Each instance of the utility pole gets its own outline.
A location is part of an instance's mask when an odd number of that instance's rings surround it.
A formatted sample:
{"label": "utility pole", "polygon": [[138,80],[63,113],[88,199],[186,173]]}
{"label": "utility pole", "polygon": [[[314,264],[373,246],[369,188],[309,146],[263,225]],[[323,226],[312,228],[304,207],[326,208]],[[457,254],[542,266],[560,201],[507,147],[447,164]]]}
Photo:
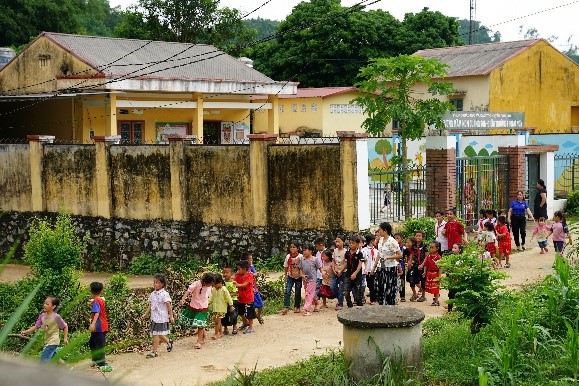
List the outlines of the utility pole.
{"label": "utility pole", "polygon": [[470,0],[470,8],[469,29],[469,45],[476,44],[476,31],[475,27],[476,17],[476,0]]}

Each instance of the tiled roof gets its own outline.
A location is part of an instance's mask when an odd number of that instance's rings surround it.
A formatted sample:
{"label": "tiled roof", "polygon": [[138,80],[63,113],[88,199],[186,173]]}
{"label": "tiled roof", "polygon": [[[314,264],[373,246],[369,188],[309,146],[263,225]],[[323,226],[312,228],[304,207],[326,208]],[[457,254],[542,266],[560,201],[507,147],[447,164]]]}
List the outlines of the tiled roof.
{"label": "tiled roof", "polygon": [[44,32],[43,35],[91,66],[102,70],[105,76],[112,77],[127,75],[131,77],[188,80],[225,80],[241,82],[255,82],[272,83],[272,79],[253,69],[227,54],[210,45],[128,39],[76,35]]}
{"label": "tiled roof", "polygon": [[[324,98],[330,96],[358,90],[356,87],[323,87],[321,88],[297,88],[297,94],[291,95],[279,95],[279,99],[298,98],[306,98],[319,97]],[[251,98],[255,100],[260,99],[267,99],[267,96],[259,95],[255,95]]]}
{"label": "tiled roof", "polygon": [[421,56],[427,58],[436,58],[449,66],[447,73],[447,77],[453,77],[479,75],[487,75],[491,72],[522,52],[544,39],[533,39],[518,41],[481,44],[433,49],[429,49],[417,51],[415,55]]}

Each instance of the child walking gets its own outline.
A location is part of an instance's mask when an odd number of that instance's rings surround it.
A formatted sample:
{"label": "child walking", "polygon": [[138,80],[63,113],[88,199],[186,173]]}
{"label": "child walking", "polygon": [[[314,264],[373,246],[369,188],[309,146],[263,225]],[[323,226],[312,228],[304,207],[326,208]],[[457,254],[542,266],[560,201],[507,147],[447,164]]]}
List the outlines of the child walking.
{"label": "child walking", "polygon": [[341,235],[336,236],[335,245],[336,247],[333,252],[333,269],[334,275],[332,285],[332,291],[336,297],[337,301],[336,310],[341,310],[343,306],[344,294],[344,282],[346,266],[346,262],[345,257],[346,249],[344,248],[345,240],[345,236]]}
{"label": "child walking", "polygon": [[439,278],[441,274],[441,268],[435,264],[441,259],[440,250],[440,244],[433,240],[429,245],[429,252],[422,266],[424,270],[423,276],[426,278],[425,285],[426,292],[435,295],[431,306],[440,306],[439,300],[440,292],[440,285]]}
{"label": "child walking", "polygon": [[237,334],[237,322],[238,292],[234,282],[232,278],[233,276],[233,268],[227,265],[223,269],[222,274],[223,272],[224,286],[228,291],[232,299],[233,303],[233,308],[222,318],[221,322],[223,327],[223,332],[225,336],[229,334],[228,326],[232,326],[232,334],[235,335]]}
{"label": "child walking", "polygon": [[321,269],[321,265],[317,261],[314,256],[314,248],[311,244],[306,244],[303,249],[303,258],[300,263],[300,271],[303,281],[305,289],[305,299],[303,315],[307,316],[311,315],[311,312],[318,312],[318,301],[316,297],[316,292],[317,272]]}
{"label": "child walking", "polygon": [[229,292],[224,285],[224,281],[221,274],[214,274],[214,279],[213,288],[209,300],[209,304],[212,309],[212,315],[214,322],[214,334],[212,337],[213,340],[217,340],[223,335],[222,330],[222,320],[226,315],[228,311],[233,312],[233,301]]}
{"label": "child walking", "polygon": [[322,300],[322,308],[328,308],[327,303],[327,299],[331,299],[334,298],[334,294],[331,289],[331,285],[333,277],[332,260],[332,252],[328,250],[324,250],[322,257],[322,284],[319,291],[319,296]]}
{"label": "child walking", "polygon": [[56,351],[60,344],[60,330],[64,330],[63,342],[66,346],[68,343],[68,328],[67,324],[55,310],[59,307],[60,301],[57,297],[51,296],[48,296],[44,302],[43,307],[43,313],[41,313],[33,326],[26,330],[21,331],[20,335],[27,335],[35,332],[36,330],[41,329],[44,335],[44,346],[40,356],[40,363],[48,363],[55,355]]}
{"label": "child walking", "polygon": [[166,285],[166,280],[165,276],[161,274],[154,275],[153,284],[154,291],[149,295],[149,305],[143,316],[144,320],[150,314],[151,318],[150,333],[153,338],[153,342],[152,351],[147,354],[146,358],[154,358],[158,356],[157,350],[161,340],[167,345],[167,352],[171,352],[173,348],[173,340],[166,337],[170,332],[170,323],[174,323],[174,320],[171,303],[171,298],[169,294],[165,289]]}
{"label": "child walking", "polygon": [[506,224],[506,216],[499,216],[497,220],[497,224],[495,228],[498,241],[499,239],[499,262],[501,262],[503,257],[505,258],[505,268],[509,268],[511,267],[510,263],[511,243],[512,245],[510,233]]}
{"label": "child walking", "polygon": [[256,317],[254,305],[254,292],[253,288],[254,284],[254,276],[249,270],[249,263],[246,261],[239,261],[237,265],[238,271],[234,278],[235,285],[238,290],[238,313],[242,318],[243,323],[241,327],[244,334],[254,333],[253,325],[253,321]]}
{"label": "child walking", "polygon": [[185,303],[186,299],[190,297],[190,302],[188,307],[184,309],[180,317],[180,323],[187,328],[198,328],[197,341],[194,346],[195,349],[201,349],[203,343],[205,343],[205,327],[207,326],[208,312],[208,293],[211,289],[214,282],[214,277],[212,273],[207,272],[202,275],[200,280],[194,282],[190,285],[180,301],[182,307]]}
{"label": "child walking", "polygon": [[347,267],[344,273],[344,292],[346,301],[348,308],[353,308],[353,303],[351,297],[351,293],[353,292],[355,302],[357,306],[363,306],[362,279],[362,268],[364,261],[364,257],[360,249],[360,245],[362,241],[361,237],[358,235],[352,235],[349,240],[349,245],[350,249],[346,252],[345,257]]}
{"label": "child walking", "polygon": [[556,253],[562,253],[563,251],[565,242],[568,237],[569,241],[569,244],[572,245],[572,239],[568,228],[566,223],[565,218],[561,211],[556,211],[554,214],[554,222],[551,228],[551,230],[548,236],[552,236],[554,247]]}
{"label": "child walking", "polygon": [[108,331],[108,321],[106,312],[105,299],[101,295],[104,287],[102,283],[98,282],[92,282],[90,285],[90,290],[93,298],[91,301],[91,322],[89,326],[91,333],[89,341],[89,345],[93,362],[93,366],[98,367],[107,366],[105,358],[106,335]]}
{"label": "child walking", "polygon": [[380,210],[381,213],[385,213],[385,210],[387,210],[389,205],[391,204],[392,192],[390,183],[386,183],[383,194],[384,195],[383,200],[383,205]]}
{"label": "child walking", "polygon": [[493,268],[497,269],[502,266],[501,260],[497,256],[497,243],[498,245],[497,238],[495,228],[493,224],[489,221],[484,224],[483,238],[482,239],[485,244],[485,249],[488,253],[493,262]]}
{"label": "child walking", "polygon": [[[264,323],[264,319],[262,316],[263,307],[264,307],[263,301],[256,282],[254,281],[253,287],[254,293],[254,306],[256,310],[257,318],[259,323],[263,325]],[[248,261],[249,265],[249,272],[253,274],[255,279],[257,272],[255,268],[252,263],[253,257],[251,252],[245,252],[242,256],[242,260]]]}
{"label": "child walking", "polygon": [[[362,249],[362,253],[364,257],[364,263],[363,270],[367,288],[369,289],[370,304],[375,304],[377,300],[374,282],[374,266],[376,262],[377,256],[377,251],[375,247],[376,238],[373,234],[369,234],[365,236],[366,246]],[[365,291],[363,289],[363,297]]]}
{"label": "child walking", "polygon": [[[421,230],[415,231],[415,239],[411,263],[409,263],[410,269],[410,285],[414,295],[409,300],[413,302],[415,301],[422,302],[426,301],[425,292],[425,280],[422,268],[419,268],[423,263],[428,253],[428,246],[424,245],[423,241],[425,236],[425,232]],[[420,291],[420,297],[417,293],[416,286]]]}
{"label": "child walking", "polygon": [[[412,276],[411,272],[409,268],[413,265],[413,256],[415,248],[416,241],[416,237],[411,237],[406,240],[406,244],[401,247],[402,255],[400,262],[404,261],[403,266],[403,280],[401,280],[401,287],[404,286],[401,290],[400,297],[400,302],[405,302],[405,289],[406,281],[412,282]],[[417,293],[415,285],[412,289],[413,293],[412,297],[416,300],[418,298]]]}
{"label": "child walking", "polygon": [[284,275],[286,279],[286,282],[284,298],[284,308],[282,311],[283,315],[287,314],[290,304],[290,299],[292,290],[295,286],[294,309],[294,313],[299,313],[301,304],[301,295],[302,279],[300,275],[300,263],[303,257],[299,252],[299,244],[295,241],[290,243],[289,248],[289,252],[286,257],[284,263]]}
{"label": "child walking", "polygon": [[533,228],[532,233],[531,242],[536,236],[537,238],[538,245],[540,249],[540,254],[544,254],[544,253],[548,252],[547,239],[550,233],[550,227],[546,223],[545,217],[540,217],[538,220],[538,225]]}

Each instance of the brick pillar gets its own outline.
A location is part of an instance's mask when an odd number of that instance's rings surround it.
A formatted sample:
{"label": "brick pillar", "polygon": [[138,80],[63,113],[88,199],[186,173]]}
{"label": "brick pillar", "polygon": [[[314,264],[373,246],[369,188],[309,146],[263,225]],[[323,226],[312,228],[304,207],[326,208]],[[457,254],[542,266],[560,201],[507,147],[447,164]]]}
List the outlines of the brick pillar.
{"label": "brick pillar", "polygon": [[247,136],[250,142],[250,170],[251,196],[253,219],[253,226],[260,227],[264,227],[268,225],[268,169],[268,147],[277,140],[277,135],[271,134],[252,134]]}
{"label": "brick pillar", "polygon": [[41,135],[28,135],[27,138],[29,145],[30,172],[31,178],[31,198],[32,210],[36,212],[42,212],[46,210],[46,204],[44,192],[43,169],[43,155],[44,153],[43,148],[45,143],[50,143],[54,141],[55,136]]}
{"label": "brick pillar", "polygon": [[97,216],[109,219],[113,214],[111,195],[112,196],[111,188],[110,163],[110,146],[113,144],[118,144],[121,139],[121,135],[115,135],[113,136],[94,136],[93,140],[95,144],[95,164],[96,192],[97,200],[96,204],[97,210]]}
{"label": "brick pillar", "polygon": [[499,155],[506,155],[508,158],[508,165],[509,169],[508,174],[508,197],[507,204],[510,204],[511,201],[515,199],[517,195],[517,191],[521,190],[524,191],[525,185],[525,165],[527,148],[525,145],[523,136],[518,136],[518,141],[516,146],[499,146],[498,151]]}
{"label": "brick pillar", "polygon": [[426,216],[432,217],[437,209],[445,211],[456,206],[456,140],[454,136],[426,136],[426,163],[427,167],[426,174]]}

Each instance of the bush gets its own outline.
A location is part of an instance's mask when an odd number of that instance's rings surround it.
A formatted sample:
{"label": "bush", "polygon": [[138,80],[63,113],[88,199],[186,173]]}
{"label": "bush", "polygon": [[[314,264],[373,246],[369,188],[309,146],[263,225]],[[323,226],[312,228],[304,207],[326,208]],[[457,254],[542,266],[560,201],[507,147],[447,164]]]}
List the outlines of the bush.
{"label": "bush", "polygon": [[567,198],[566,207],[566,211],[568,214],[575,215],[579,214],[579,190],[570,193]]}
{"label": "bush", "polygon": [[432,218],[428,217],[409,219],[405,223],[403,234],[403,239],[405,240],[410,237],[414,237],[417,230],[421,230],[425,232],[426,236],[424,240],[425,243],[435,240],[436,236],[434,229],[434,227],[436,220]]}
{"label": "bush", "polygon": [[131,261],[128,269],[129,273],[136,275],[153,275],[157,273],[161,272],[167,267],[168,263],[161,258],[157,257],[153,255],[144,254],[136,258]]}
{"label": "bush", "polygon": [[254,265],[257,271],[262,272],[278,272],[283,271],[284,267],[283,268],[284,260],[284,255],[275,255],[262,259],[254,259]]}

